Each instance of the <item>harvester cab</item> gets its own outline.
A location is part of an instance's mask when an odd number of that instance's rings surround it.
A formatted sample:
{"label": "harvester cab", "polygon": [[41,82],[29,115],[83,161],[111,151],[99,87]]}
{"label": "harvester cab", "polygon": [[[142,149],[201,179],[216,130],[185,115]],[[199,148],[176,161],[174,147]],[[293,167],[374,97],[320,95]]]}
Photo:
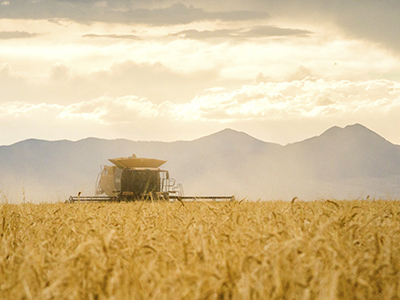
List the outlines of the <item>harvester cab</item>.
{"label": "harvester cab", "polygon": [[167,162],[162,160],[147,158],[137,158],[134,154],[129,157],[122,157],[108,160],[114,165],[110,166],[106,165],[101,166],[101,171],[98,175],[96,182],[96,195],[92,196],[83,196],[79,194],[76,196],[71,196],[68,201],[71,202],[112,201],[160,200],[172,201],[177,200],[184,201],[201,199],[204,200],[210,199],[215,200],[221,200],[234,199],[234,196],[202,196],[198,197],[190,196],[184,196],[183,188],[181,184],[176,184],[175,179],[169,177],[168,171],[160,169],[160,166]]}

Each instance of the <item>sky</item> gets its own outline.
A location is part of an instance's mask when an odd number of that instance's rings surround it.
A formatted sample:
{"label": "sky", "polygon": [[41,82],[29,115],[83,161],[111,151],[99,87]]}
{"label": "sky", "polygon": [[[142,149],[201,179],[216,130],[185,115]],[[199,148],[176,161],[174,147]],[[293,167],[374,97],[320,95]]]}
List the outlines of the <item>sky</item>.
{"label": "sky", "polygon": [[0,0],[0,145],[7,145],[30,138],[53,140],[77,140],[88,137],[158,141],[192,140],[227,128],[243,131],[259,139],[284,145],[318,135],[331,127],[361,123],[396,144],[400,144],[400,0],[280,0],[182,1],[156,0]]}

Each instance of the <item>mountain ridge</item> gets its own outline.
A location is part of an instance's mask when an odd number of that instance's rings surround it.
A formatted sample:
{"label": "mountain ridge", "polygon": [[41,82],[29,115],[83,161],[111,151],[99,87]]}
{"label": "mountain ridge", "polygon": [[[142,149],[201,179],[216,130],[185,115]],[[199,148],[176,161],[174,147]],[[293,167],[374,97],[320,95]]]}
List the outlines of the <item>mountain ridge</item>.
{"label": "mountain ridge", "polygon": [[342,128],[333,126],[318,136],[284,146],[259,140],[243,132],[227,129],[190,141],[159,142],[161,141],[133,141],[126,139],[117,139],[109,140],[90,137],[76,141],[61,140],[53,141],[30,139],[7,146],[0,146],[0,191],[14,190],[21,191],[21,186],[29,193],[38,195],[55,190],[59,199],[81,191],[86,194],[94,193],[94,182],[102,164],[109,164],[108,158],[128,156],[134,153],[139,157],[148,157],[162,159],[168,161],[164,166],[178,182],[182,182],[187,192],[193,194],[231,194],[242,195],[254,198],[281,198],[297,196],[311,197],[322,194],[337,198],[354,189],[350,182],[357,182],[357,193],[369,192],[377,195],[387,191],[389,185],[397,194],[397,185],[392,184],[400,174],[400,146],[391,143],[376,133],[361,124],[355,124]]}
{"label": "mountain ridge", "polygon": [[394,145],[398,145],[389,141],[382,136],[363,125],[359,123],[354,123],[343,127],[337,126],[333,126],[324,131],[319,135],[307,138],[303,140],[290,143],[283,145],[276,143],[264,141],[260,139],[254,137],[247,133],[243,131],[239,131],[228,127],[219,131],[197,138],[190,140],[163,141],[149,140],[133,140],[125,138],[120,138],[110,139],[95,137],[88,137],[77,140],[59,139],[61,140],[50,140],[34,138],[30,138],[16,142],[12,144],[8,145],[0,145],[0,147],[7,147],[22,143],[31,141],[36,142],[68,142],[77,143],[85,141],[95,140],[108,141],[119,141],[142,142],[146,142],[151,143],[155,142],[160,143],[172,143],[189,142],[193,142],[206,139],[211,138],[235,134],[237,135],[241,135],[254,140],[262,143],[266,143],[276,145],[284,147],[286,146],[304,142],[313,139],[327,135],[335,131],[344,132],[349,131],[353,131],[354,128],[364,131],[379,137]]}

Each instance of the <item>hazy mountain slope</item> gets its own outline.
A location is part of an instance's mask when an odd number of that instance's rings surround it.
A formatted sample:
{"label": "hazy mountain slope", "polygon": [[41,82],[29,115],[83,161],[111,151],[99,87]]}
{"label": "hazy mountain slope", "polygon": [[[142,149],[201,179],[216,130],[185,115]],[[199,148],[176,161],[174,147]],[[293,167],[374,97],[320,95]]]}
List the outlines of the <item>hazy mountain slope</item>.
{"label": "hazy mountain slope", "polygon": [[256,169],[260,167],[259,161],[263,161],[266,156],[275,156],[275,153],[283,147],[276,144],[268,143],[258,140],[244,133],[235,131],[230,129],[227,129],[220,132],[189,142],[183,145],[179,145],[178,156],[173,151],[168,158],[170,162],[166,165],[176,179],[183,183],[186,189],[198,193],[227,193],[242,189],[247,185],[248,178]]}
{"label": "hazy mountain slope", "polygon": [[355,124],[344,128],[332,127],[319,136],[300,142],[285,146],[285,155],[288,161],[292,161],[299,165],[299,169],[307,170],[310,177],[332,180],[359,177],[386,177],[396,175],[400,175],[400,154],[399,147],[391,143],[372,131],[359,124]]}
{"label": "hazy mountain slope", "polygon": [[46,141],[31,139],[8,146],[0,146],[0,191],[14,199],[20,200],[24,188],[27,199],[63,200],[81,190],[85,194],[93,193],[96,178],[102,164],[109,164],[108,158],[128,156],[134,153],[139,157],[150,157],[169,160],[164,166],[177,181],[183,184],[186,192],[192,194],[235,194],[241,197],[247,196],[254,199],[289,198],[296,196],[312,198],[321,197],[346,197],[350,195],[391,193],[392,197],[400,194],[400,147],[391,143],[362,125],[356,124],[344,128],[334,127],[320,135],[300,142],[284,146],[263,142],[244,133],[228,129],[191,141],[180,141],[168,143],[131,141],[122,139],[108,140],[89,138],[75,142],[69,141]]}
{"label": "hazy mountain slope", "polygon": [[[37,191],[49,193],[55,192],[60,197],[66,197],[70,194],[75,194],[79,191],[88,194],[93,193],[95,180],[102,164],[109,164],[108,158],[128,156],[134,153],[139,157],[153,157],[169,161],[163,167],[169,170],[172,176],[184,184],[188,192],[193,187],[204,186],[204,192],[212,192],[216,182],[216,178],[226,178],[233,170],[242,173],[244,166],[248,163],[249,153],[268,153],[269,148],[282,147],[275,144],[266,143],[255,139],[243,133],[239,133],[232,130],[223,131],[194,141],[181,141],[169,143],[157,142],[135,142],[121,139],[115,140],[106,140],[90,138],[75,142],[67,141],[47,141],[31,139],[8,146],[0,146],[0,167],[2,171],[0,178],[0,190],[7,191],[14,190],[11,194],[20,193],[22,188],[33,193]],[[241,157],[240,164],[235,164],[235,160]],[[231,185],[227,179],[227,186]]]}

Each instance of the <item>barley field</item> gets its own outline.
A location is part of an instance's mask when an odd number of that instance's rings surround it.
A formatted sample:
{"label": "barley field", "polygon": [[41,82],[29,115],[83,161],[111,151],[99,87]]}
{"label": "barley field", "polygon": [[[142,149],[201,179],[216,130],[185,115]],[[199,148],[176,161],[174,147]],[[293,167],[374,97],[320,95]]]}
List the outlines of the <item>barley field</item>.
{"label": "barley field", "polygon": [[266,202],[237,202],[169,203],[163,202],[44,204],[0,204],[0,299],[378,299],[400,299],[400,201],[322,201],[304,202],[296,200],[291,202],[276,201]]}

